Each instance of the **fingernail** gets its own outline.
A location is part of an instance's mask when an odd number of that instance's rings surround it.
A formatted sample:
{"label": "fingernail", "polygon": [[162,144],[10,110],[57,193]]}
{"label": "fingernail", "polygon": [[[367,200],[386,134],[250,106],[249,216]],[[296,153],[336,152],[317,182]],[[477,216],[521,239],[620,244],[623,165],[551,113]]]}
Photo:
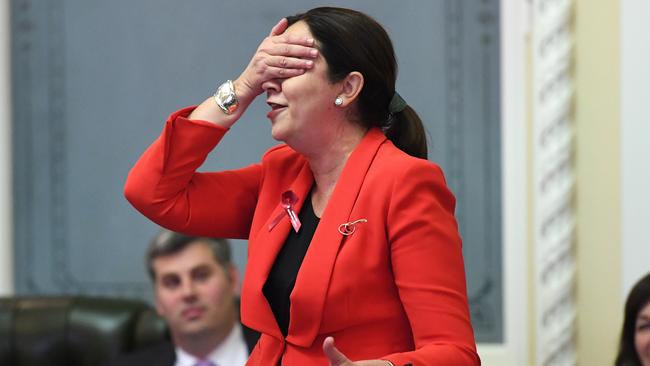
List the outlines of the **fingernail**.
{"label": "fingernail", "polygon": [[310,54],[312,57],[316,57],[318,55],[318,51],[316,49],[312,49],[311,51],[310,49]]}
{"label": "fingernail", "polygon": [[312,38],[307,38],[307,43],[311,45],[314,43],[314,39]]}
{"label": "fingernail", "polygon": [[307,60],[306,63],[307,66],[309,67],[313,66],[313,61],[309,60]]}

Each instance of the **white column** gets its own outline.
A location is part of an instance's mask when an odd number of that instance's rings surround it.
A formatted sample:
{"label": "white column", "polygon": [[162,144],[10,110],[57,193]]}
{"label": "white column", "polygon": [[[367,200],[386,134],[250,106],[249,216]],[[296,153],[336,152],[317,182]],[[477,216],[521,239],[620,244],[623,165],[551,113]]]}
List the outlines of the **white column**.
{"label": "white column", "polygon": [[573,137],[572,104],[574,84],[571,65],[573,55],[572,0],[549,1],[545,0],[534,0],[533,5],[532,30],[532,43],[533,93],[532,97],[533,117],[533,201],[534,283],[536,336],[536,365],[575,365],[577,361],[575,340],[576,318],[575,292],[576,262],[574,255],[575,239],[575,220],[573,202],[574,179],[573,158]]}
{"label": "white column", "polygon": [[10,10],[9,1],[0,1],[0,296],[13,294],[13,272],[12,207],[12,192],[11,184],[12,180],[11,130],[11,98],[10,75]]}
{"label": "white column", "polygon": [[621,4],[621,122],[621,165],[622,265],[623,272],[622,277],[622,300],[626,297],[630,289],[639,278],[650,271],[650,235],[648,228],[650,221],[650,142],[650,115],[647,108],[650,94],[650,43],[647,38],[650,33],[650,24],[647,19],[650,14],[650,3],[646,0],[623,0]]}

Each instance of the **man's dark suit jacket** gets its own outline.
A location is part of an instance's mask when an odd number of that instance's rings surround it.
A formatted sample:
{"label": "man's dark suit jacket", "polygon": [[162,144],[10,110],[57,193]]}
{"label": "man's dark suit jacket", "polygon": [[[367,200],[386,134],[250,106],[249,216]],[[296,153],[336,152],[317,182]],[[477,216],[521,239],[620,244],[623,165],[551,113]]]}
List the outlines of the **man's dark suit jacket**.
{"label": "man's dark suit jacket", "polygon": [[[175,349],[174,344],[170,341],[166,341],[142,350],[127,354],[121,355],[109,361],[103,366],[142,366],[146,365],[159,366],[173,366],[176,360]],[[250,354],[259,337],[258,333],[242,325],[242,332]]]}

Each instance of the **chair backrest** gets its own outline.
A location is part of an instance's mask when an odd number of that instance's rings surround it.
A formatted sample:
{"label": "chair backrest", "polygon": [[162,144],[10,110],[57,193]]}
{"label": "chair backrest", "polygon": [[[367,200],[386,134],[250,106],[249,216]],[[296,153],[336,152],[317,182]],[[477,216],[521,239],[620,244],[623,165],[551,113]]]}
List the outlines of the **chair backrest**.
{"label": "chair backrest", "polygon": [[119,353],[134,351],[169,338],[165,323],[149,305],[139,300],[134,300],[81,296],[69,296],[49,297],[40,296],[36,297],[0,297],[0,365],[25,366],[60,366],[96,366]]}

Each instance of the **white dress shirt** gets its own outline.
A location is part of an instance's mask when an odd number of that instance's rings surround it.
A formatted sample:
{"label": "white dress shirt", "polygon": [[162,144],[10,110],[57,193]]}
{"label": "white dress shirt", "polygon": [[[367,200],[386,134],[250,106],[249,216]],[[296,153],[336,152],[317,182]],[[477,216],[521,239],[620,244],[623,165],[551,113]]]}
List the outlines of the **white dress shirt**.
{"label": "white dress shirt", "polygon": [[[237,322],[229,334],[213,351],[208,354],[207,359],[211,360],[216,366],[244,366],[249,356],[248,346],[245,341],[241,325]],[[176,346],[176,361],[175,366],[195,366],[199,359],[189,354],[180,348]]]}

